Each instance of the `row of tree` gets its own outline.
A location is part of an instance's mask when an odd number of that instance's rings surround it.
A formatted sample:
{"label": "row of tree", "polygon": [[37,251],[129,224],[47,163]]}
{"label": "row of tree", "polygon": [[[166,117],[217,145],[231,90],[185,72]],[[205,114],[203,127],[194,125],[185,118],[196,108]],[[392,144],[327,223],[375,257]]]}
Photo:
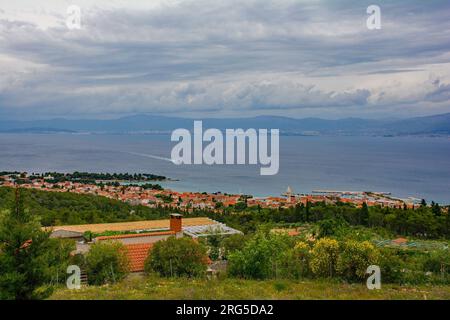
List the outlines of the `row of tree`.
{"label": "row of tree", "polygon": [[[349,204],[339,203],[335,205],[328,205],[322,202],[297,205],[291,208],[284,208],[272,209],[257,207],[244,208],[242,211],[235,208],[224,208],[220,212],[216,211],[197,209],[186,211],[177,208],[134,206],[117,200],[91,195],[83,195],[66,192],[47,192],[34,189],[23,190],[27,208],[34,214],[41,217],[41,223],[45,226],[68,224],[85,224],[166,218],[172,212],[182,213],[185,217],[207,216],[225,223],[247,233],[256,231],[259,225],[267,223],[321,223],[325,228],[328,224],[331,233],[338,226],[344,225],[355,226],[359,225],[374,228],[382,228],[394,234],[430,239],[437,238],[450,238],[450,215],[447,208],[443,208],[434,203],[430,206],[424,205],[418,209],[393,208],[374,206],[368,207],[364,203],[361,209]],[[10,208],[14,200],[13,188],[0,187],[0,209]],[[171,198],[163,198],[167,202],[172,202]]]}
{"label": "row of tree", "polygon": [[330,205],[320,202],[315,204],[310,203],[297,205],[291,208],[268,209],[259,207],[253,207],[238,211],[225,209],[220,213],[204,212],[210,216],[246,232],[254,232],[260,224],[269,223],[318,223],[326,220],[329,225],[337,226],[341,225],[360,226],[383,228],[390,232],[400,235],[431,239],[436,238],[450,238],[450,215],[447,208],[442,208],[435,204],[431,206],[423,206],[417,209],[394,208],[375,206],[368,207],[365,203],[361,208],[348,204],[341,203]]}

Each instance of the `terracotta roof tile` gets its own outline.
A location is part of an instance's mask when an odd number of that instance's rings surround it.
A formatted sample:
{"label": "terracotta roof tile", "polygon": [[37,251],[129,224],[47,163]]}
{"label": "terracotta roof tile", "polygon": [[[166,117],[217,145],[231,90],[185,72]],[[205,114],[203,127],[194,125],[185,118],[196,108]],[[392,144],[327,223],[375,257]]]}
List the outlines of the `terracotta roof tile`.
{"label": "terracotta roof tile", "polygon": [[398,238],[394,240],[392,240],[392,244],[393,243],[398,245],[405,244],[409,241],[405,238]]}
{"label": "terracotta roof tile", "polygon": [[145,261],[148,256],[149,252],[153,246],[153,243],[147,243],[143,244],[134,244],[124,245],[127,250],[127,254],[129,261],[129,268],[130,272],[140,272],[144,271],[144,265]]}

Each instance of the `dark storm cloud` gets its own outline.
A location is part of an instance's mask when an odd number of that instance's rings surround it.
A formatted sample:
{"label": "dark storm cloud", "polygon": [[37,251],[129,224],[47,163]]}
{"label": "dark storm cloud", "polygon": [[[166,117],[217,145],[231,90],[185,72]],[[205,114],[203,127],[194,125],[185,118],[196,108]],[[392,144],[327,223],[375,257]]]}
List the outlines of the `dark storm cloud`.
{"label": "dark storm cloud", "polygon": [[[0,67],[5,66],[0,82],[0,113],[5,114],[30,109],[34,112],[51,115],[72,114],[114,114],[138,112],[164,112],[181,111],[199,113],[203,110],[234,111],[280,109],[335,108],[402,103],[408,90],[415,86],[423,88],[428,83],[427,91],[406,100],[410,103],[450,101],[448,92],[450,49],[450,6],[443,1],[418,1],[378,2],[382,9],[382,30],[372,31],[365,28],[367,1],[326,2],[314,1],[232,1],[216,2],[196,0],[149,10],[137,10],[132,8],[106,9],[99,7],[83,10],[82,30],[68,30],[62,21],[57,25],[45,28],[29,21],[0,19]],[[421,72],[431,74],[411,85],[405,78],[391,78],[398,91],[389,93],[389,88],[380,88],[384,82],[364,76],[399,76]],[[447,74],[435,76],[423,66],[428,64],[443,65],[439,71]],[[429,85],[429,76],[440,79],[439,85]]]}

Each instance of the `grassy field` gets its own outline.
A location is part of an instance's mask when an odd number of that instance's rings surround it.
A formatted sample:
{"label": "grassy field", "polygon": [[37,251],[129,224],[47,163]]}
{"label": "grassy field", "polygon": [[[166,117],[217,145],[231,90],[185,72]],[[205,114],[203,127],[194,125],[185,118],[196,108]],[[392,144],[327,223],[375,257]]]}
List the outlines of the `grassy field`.
{"label": "grassy field", "polygon": [[229,279],[213,280],[185,279],[166,279],[155,277],[145,277],[134,275],[115,285],[97,287],[93,286],[84,287],[79,290],[58,289],[50,299],[117,299],[121,300],[128,299],[264,299],[441,299],[450,300],[450,286],[415,286],[383,285],[381,290],[368,290],[364,284],[350,284],[320,280],[297,281],[277,280],[262,281]]}

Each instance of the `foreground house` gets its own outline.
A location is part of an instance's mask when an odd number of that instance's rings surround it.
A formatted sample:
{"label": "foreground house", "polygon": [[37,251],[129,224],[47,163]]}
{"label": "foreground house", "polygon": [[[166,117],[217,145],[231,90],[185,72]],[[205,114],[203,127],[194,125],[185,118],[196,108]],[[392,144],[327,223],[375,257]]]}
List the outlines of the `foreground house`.
{"label": "foreground house", "polygon": [[51,237],[73,239],[77,241],[77,254],[83,254],[88,252],[91,244],[103,241],[119,241],[126,247],[130,265],[130,272],[142,272],[144,269],[144,262],[153,244],[172,236],[179,237],[188,236],[194,238],[204,237],[212,234],[229,235],[241,232],[216,221],[205,217],[193,218],[184,218],[179,214],[171,214],[170,219],[127,222],[96,224],[58,226],[52,227]]}

